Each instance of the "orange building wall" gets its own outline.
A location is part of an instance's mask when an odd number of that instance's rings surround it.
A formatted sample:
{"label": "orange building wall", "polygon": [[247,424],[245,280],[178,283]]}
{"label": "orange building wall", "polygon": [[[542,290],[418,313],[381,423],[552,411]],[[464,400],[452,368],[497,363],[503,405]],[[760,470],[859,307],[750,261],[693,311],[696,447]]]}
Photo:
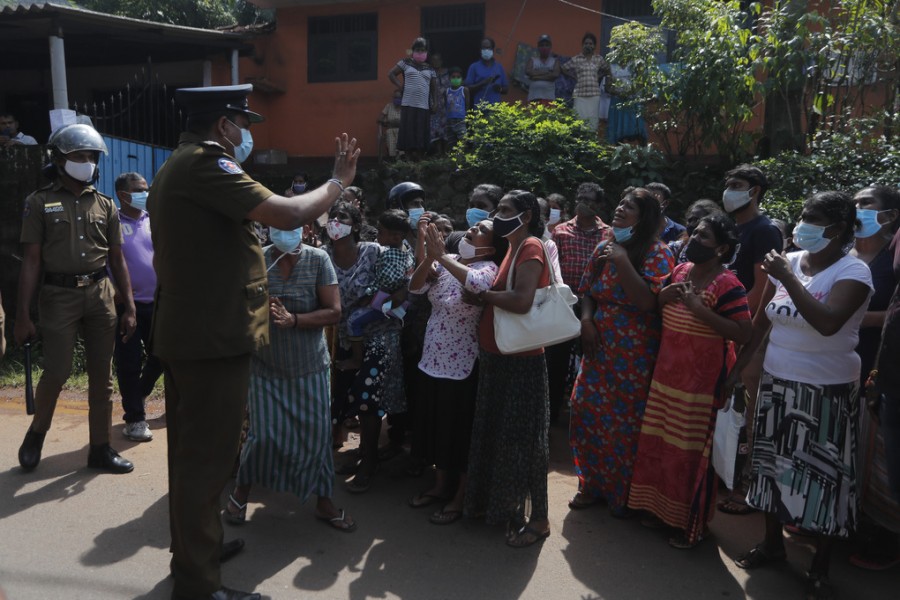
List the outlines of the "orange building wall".
{"label": "orange building wall", "polygon": [[[392,86],[386,75],[398,60],[405,56],[410,43],[420,34],[421,20],[420,7],[471,3],[471,0],[424,0],[417,2],[402,0],[385,0],[328,5],[277,9],[277,31],[256,40],[256,57],[240,59],[240,81],[262,77],[284,87],[284,94],[267,94],[254,92],[250,99],[251,108],[265,114],[267,121],[252,127],[256,149],[282,149],[292,156],[327,156],[334,153],[334,134],[345,131],[357,138],[365,156],[377,156],[377,118],[385,104],[391,99]],[[543,0],[524,3],[514,0],[491,0],[485,3],[485,35],[494,38],[497,46],[497,58],[509,75],[519,41],[534,45],[539,35],[545,33],[553,37],[554,51],[569,56],[580,53],[582,35],[589,30],[599,37],[601,15],[559,2]],[[307,17],[358,13],[378,12],[378,79],[370,81],[307,84]],[[526,93],[512,84],[505,101],[525,100]],[[599,12],[602,0],[579,0],[578,4]],[[216,72],[214,82],[220,84],[228,83],[227,74],[225,80]],[[478,59],[479,47],[474,47],[471,54],[471,63]]]}

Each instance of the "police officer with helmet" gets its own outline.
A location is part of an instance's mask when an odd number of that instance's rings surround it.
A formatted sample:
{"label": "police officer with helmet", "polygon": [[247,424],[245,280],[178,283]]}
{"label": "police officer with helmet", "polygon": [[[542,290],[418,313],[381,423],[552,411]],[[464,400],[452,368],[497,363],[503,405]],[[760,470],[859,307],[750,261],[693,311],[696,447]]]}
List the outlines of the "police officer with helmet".
{"label": "police officer with helmet", "polygon": [[264,259],[254,231],[253,220],[281,230],[297,230],[328,210],[354,178],[359,151],[345,133],[337,139],[333,177],[318,189],[290,198],[279,196],[252,179],[239,165],[249,156],[253,143],[249,125],[264,119],[249,109],[247,99],[251,85],[177,89],[176,100],[188,114],[187,127],[176,149],[154,178],[148,201],[158,283],[154,307],[152,350],[163,362],[165,377],[169,472],[171,563],[175,599],[254,600],[260,595],[222,587],[220,562],[242,549],[242,539],[223,544],[219,497],[232,472],[247,398],[251,353],[268,343],[269,300]]}
{"label": "police officer with helmet", "polygon": [[87,466],[117,473],[133,471],[133,464],[119,455],[109,445],[111,422],[111,362],[117,327],[113,284],[107,276],[111,271],[125,307],[117,329],[126,341],[135,331],[135,310],[129,276],[121,249],[123,241],[118,212],[112,200],[94,189],[100,152],[108,153],[101,135],[86,123],[61,127],[49,138],[50,160],[43,173],[52,183],[31,194],[25,201],[21,239],[25,258],[19,281],[17,315],[14,331],[15,342],[21,344],[35,337],[36,329],[29,312],[43,270],[43,283],[38,300],[44,359],[44,370],[35,392],[35,415],[19,451],[19,462],[24,470],[30,471],[39,464],[45,436],[50,426],[59,393],[70,374],[77,332],[82,331],[88,379],[90,448]]}

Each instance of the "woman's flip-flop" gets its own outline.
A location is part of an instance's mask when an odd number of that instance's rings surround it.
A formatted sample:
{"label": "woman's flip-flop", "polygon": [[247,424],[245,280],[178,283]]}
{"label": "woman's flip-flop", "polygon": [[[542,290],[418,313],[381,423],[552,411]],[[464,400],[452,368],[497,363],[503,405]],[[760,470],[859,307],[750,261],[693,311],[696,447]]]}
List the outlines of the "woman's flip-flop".
{"label": "woman's flip-flop", "polygon": [[[223,511],[224,519],[229,523],[235,525],[240,525],[245,523],[246,519],[246,513],[247,503],[242,504],[237,501],[231,493],[228,498],[228,504]],[[239,512],[233,512],[229,510],[229,506],[234,506]]]}
{"label": "woman's flip-flop", "polygon": [[516,548],[524,548],[535,544],[541,542],[549,537],[550,533],[549,529],[545,531],[540,531],[533,528],[529,525],[525,525],[512,537],[508,538],[506,542],[508,546]]}
{"label": "woman's flip-flop", "polygon": [[757,568],[776,563],[783,562],[786,560],[786,554],[783,550],[777,553],[770,553],[765,548],[763,544],[759,544],[746,553],[735,559],[735,564],[739,567],[748,570]]}
{"label": "woman's flip-flop", "polygon": [[448,525],[456,522],[463,516],[463,512],[460,510],[448,510],[444,507],[430,516],[429,520],[432,524],[441,525]]}
{"label": "woman's flip-flop", "polygon": [[316,519],[324,522],[333,528],[343,532],[348,533],[355,531],[357,527],[356,522],[351,522],[347,520],[347,516],[344,509],[340,509],[340,514],[336,517],[329,517],[316,514]]}

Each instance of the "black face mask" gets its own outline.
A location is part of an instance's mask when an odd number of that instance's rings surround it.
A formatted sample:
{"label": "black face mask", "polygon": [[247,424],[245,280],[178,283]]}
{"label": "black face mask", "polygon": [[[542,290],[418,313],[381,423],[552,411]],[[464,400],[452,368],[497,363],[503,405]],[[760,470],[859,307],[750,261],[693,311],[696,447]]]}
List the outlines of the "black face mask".
{"label": "black face mask", "polygon": [[493,231],[495,236],[506,237],[523,226],[521,219],[522,212],[508,219],[503,219],[499,217],[495,216],[492,221],[493,223]]}
{"label": "black face mask", "polygon": [[685,249],[685,256],[687,260],[695,264],[704,263],[717,256],[716,248],[703,245],[697,239],[690,239]]}
{"label": "black face mask", "polygon": [[598,213],[594,206],[587,202],[581,201],[576,206],[576,214],[581,215],[587,218],[591,218],[596,217]]}

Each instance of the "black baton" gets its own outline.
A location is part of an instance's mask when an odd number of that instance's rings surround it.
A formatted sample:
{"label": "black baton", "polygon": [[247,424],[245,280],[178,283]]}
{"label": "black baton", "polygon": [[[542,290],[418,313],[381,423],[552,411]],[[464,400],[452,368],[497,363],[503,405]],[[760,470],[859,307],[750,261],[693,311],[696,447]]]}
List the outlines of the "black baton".
{"label": "black baton", "polygon": [[24,343],[24,358],[25,380],[25,395],[26,411],[27,415],[33,415],[35,411],[33,390],[32,377],[31,352],[31,343],[30,340]]}

